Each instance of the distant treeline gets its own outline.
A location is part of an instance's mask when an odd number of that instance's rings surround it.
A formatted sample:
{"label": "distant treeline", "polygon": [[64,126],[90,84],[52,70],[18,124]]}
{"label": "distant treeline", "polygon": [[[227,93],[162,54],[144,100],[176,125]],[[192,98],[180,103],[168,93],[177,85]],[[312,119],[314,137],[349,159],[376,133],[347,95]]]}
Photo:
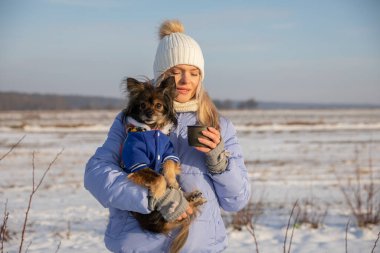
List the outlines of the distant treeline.
{"label": "distant treeline", "polygon": [[232,100],[228,99],[226,100],[214,100],[214,102],[217,108],[220,109],[253,109],[258,107],[258,104],[256,100],[252,99],[251,99],[240,101]]}
{"label": "distant treeline", "polygon": [[[126,106],[126,100],[119,98],[112,98],[93,96],[65,95],[45,94],[24,93],[16,92],[0,92],[0,111],[13,110],[103,110],[120,110]],[[372,108],[380,108],[380,105],[363,104],[359,105],[345,104],[324,104],[302,103],[290,103],[268,102],[258,102],[253,98],[245,100],[229,100],[231,99],[221,100],[217,99],[213,101],[217,107],[224,110],[239,109],[333,109]]]}
{"label": "distant treeline", "polygon": [[[126,105],[126,101],[122,99],[90,96],[63,95],[35,94],[12,92],[0,92],[0,110],[4,111],[9,110],[83,110],[110,109],[122,109]],[[252,99],[245,101],[219,100],[214,101],[216,105],[219,109],[254,109],[258,104]]]}
{"label": "distant treeline", "polygon": [[83,110],[110,109],[119,109],[124,107],[125,103],[122,99],[90,96],[62,95],[38,94],[33,94],[13,92],[0,92],[0,110],[4,111],[7,110],[76,110],[74,109]]}

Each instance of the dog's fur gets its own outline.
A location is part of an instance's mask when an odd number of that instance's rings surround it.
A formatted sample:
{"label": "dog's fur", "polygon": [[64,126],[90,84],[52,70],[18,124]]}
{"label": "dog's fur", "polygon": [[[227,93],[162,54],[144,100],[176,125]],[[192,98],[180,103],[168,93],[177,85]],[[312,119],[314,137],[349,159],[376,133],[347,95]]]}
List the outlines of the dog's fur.
{"label": "dog's fur", "polygon": [[[150,82],[141,82],[132,78],[127,78],[124,83],[126,84],[126,90],[129,94],[127,107],[124,111],[124,119],[130,117],[139,122],[146,124],[152,129],[161,129],[168,124],[177,124],[176,115],[173,104],[173,100],[176,94],[176,87],[174,77],[169,77],[161,82],[157,88]],[[189,215],[189,217],[180,221],[169,222],[164,219],[159,211],[155,210],[148,214],[143,214],[132,212],[142,228],[155,233],[163,233],[167,234],[174,229],[181,228],[171,245],[170,252],[178,252],[184,245],[188,236],[190,223],[197,213],[197,206],[202,205],[205,201],[198,190],[185,195],[193,211],[193,215]],[[128,178],[135,183],[143,186],[149,189],[152,196],[157,199],[163,195],[168,187],[179,189],[179,185],[175,177],[180,174],[180,165],[172,160],[167,160],[163,165],[162,175],[149,168],[145,168],[136,172],[129,174]]]}

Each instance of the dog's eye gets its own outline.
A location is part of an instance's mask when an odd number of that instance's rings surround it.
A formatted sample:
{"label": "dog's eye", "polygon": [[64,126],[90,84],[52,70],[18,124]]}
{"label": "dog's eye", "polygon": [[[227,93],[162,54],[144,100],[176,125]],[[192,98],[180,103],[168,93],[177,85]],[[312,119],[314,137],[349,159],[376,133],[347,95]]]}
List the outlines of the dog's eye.
{"label": "dog's eye", "polygon": [[140,106],[141,109],[145,109],[146,108],[146,104],[145,103],[141,103]]}
{"label": "dog's eye", "polygon": [[161,109],[162,108],[162,104],[158,103],[156,105],[156,109]]}

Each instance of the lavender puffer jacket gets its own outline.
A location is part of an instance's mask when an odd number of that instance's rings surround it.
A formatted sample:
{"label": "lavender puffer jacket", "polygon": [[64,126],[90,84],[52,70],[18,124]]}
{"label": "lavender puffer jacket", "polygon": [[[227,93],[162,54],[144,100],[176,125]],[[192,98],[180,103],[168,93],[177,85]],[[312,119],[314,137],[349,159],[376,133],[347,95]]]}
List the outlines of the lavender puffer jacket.
{"label": "lavender puffer jacket", "polygon": [[[194,112],[178,113],[178,127],[170,134],[170,138],[181,161],[181,168],[182,172],[179,178],[179,182],[182,188],[186,192],[197,190],[201,191],[208,202],[201,207],[199,214],[191,226],[188,239],[181,253],[194,252],[200,253],[207,252],[222,252],[227,246],[227,236],[221,214],[220,207],[227,211],[238,211],[246,205],[250,197],[250,185],[240,146],[237,139],[235,129],[230,121],[221,116],[220,122],[222,139],[225,143],[225,147],[229,154],[227,170],[221,174],[209,174],[205,161],[205,154],[196,150],[187,144],[187,125],[196,125],[196,117]],[[137,222],[129,212],[149,213],[148,206],[148,193],[146,189],[129,181],[120,167],[120,147],[126,138],[121,112],[116,118],[109,132],[105,143],[100,147],[87,163],[84,178],[85,188],[110,212],[109,221],[105,234],[105,244],[110,251],[122,253],[143,252],[168,252],[171,237],[161,234],[155,234],[141,230]]]}

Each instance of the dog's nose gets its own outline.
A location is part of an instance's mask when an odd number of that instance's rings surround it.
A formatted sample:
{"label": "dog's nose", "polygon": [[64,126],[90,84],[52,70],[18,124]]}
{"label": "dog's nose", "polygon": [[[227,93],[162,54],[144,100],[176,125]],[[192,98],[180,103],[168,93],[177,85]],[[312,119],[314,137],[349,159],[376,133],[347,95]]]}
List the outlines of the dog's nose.
{"label": "dog's nose", "polygon": [[147,110],[146,113],[146,114],[149,118],[153,116],[154,112],[154,111],[150,109],[151,110]]}

